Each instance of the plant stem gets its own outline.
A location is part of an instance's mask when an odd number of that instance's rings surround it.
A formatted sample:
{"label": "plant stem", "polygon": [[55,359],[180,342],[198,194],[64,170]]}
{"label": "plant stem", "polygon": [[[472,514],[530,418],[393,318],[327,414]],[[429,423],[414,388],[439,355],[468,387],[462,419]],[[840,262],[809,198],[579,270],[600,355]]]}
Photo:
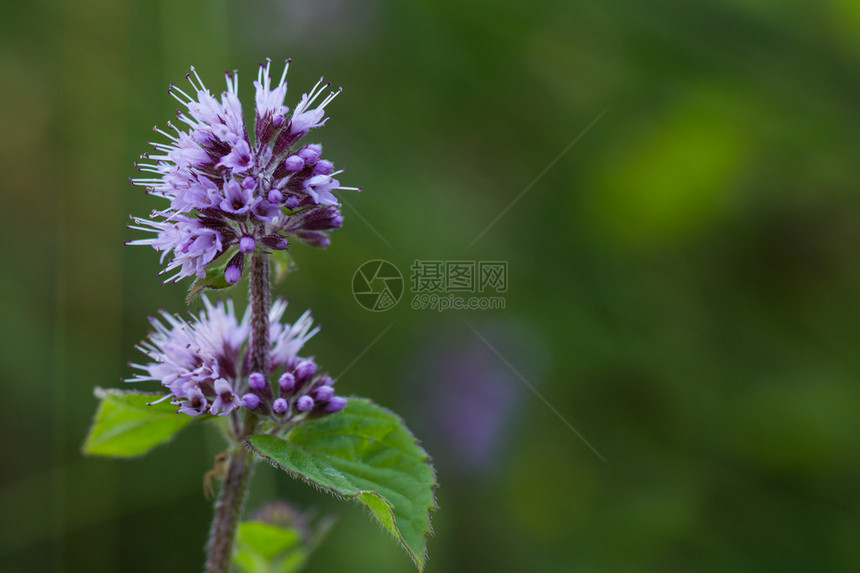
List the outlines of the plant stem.
{"label": "plant stem", "polygon": [[[215,514],[210,531],[207,559],[205,573],[225,573],[229,571],[233,545],[237,526],[247,494],[253,462],[252,454],[243,448],[241,441],[255,432],[257,417],[253,412],[247,411],[242,429],[237,439],[240,443],[236,445],[231,453],[222,488],[215,509]],[[269,312],[271,301],[268,254],[255,253],[250,256],[250,270],[249,274],[251,318],[250,356],[251,371],[267,375],[269,370]]]}
{"label": "plant stem", "polygon": [[259,372],[266,376],[269,372],[269,312],[271,301],[268,254],[255,253],[251,255],[249,276],[250,286],[251,324],[252,329],[251,336],[251,370]]}
{"label": "plant stem", "polygon": [[241,446],[237,446],[231,454],[223,485],[216,505],[215,514],[210,531],[210,538],[205,572],[210,573],[225,573],[229,571],[234,538],[241,511],[246,497],[253,460],[252,455]]}

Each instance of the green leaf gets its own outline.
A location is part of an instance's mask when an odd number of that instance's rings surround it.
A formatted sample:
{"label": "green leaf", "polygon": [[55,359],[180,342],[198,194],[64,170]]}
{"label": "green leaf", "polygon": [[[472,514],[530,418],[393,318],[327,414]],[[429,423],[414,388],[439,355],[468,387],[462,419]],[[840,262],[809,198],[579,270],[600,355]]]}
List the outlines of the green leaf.
{"label": "green leaf", "polygon": [[235,547],[232,556],[234,565],[243,573],[296,573],[303,569],[310,555],[330,529],[333,522],[332,518],[326,517],[311,526],[309,518],[298,513],[291,513],[274,522],[264,518],[258,520],[241,522],[238,527]]}
{"label": "green leaf", "polygon": [[211,267],[207,269],[205,277],[195,279],[190,288],[186,300],[186,304],[190,306],[195,297],[202,293],[203,291],[208,289],[221,290],[229,288],[235,285],[226,282],[225,273],[226,267],[233,255],[231,255],[224,264],[217,267]]}
{"label": "green leaf", "polygon": [[176,414],[176,407],[167,402],[150,405],[146,404],[163,396],[159,394],[134,392],[96,388],[95,393],[101,402],[83,447],[83,454],[119,457],[131,457],[144,454],[154,447],[171,439],[174,434],[191,422],[194,417]]}
{"label": "green leaf", "polygon": [[426,536],[431,532],[430,511],[437,508],[434,497],[435,475],[427,454],[419,445],[399,417],[365,399],[350,398],[345,409],[338,413],[302,422],[283,438],[266,434],[251,436],[247,441],[250,448],[258,455],[297,478],[311,483],[340,497],[354,499],[365,505],[379,522],[400,541],[421,571],[426,561]]}
{"label": "green leaf", "polygon": [[249,521],[240,523],[237,532],[236,545],[233,555],[234,564],[242,571],[246,573],[289,573],[300,570],[307,558],[307,551],[301,542],[300,532],[296,529],[289,529],[259,521]]}

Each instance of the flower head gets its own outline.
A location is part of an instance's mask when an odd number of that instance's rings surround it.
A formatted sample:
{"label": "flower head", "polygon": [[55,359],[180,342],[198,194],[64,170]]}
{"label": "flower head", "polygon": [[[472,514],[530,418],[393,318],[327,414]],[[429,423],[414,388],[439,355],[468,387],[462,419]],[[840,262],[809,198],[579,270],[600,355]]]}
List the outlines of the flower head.
{"label": "flower head", "polygon": [[[330,85],[321,79],[311,91],[303,95],[291,114],[284,102],[287,90],[288,60],[278,83],[273,85],[270,73],[271,62],[261,65],[254,86],[256,91],[253,140],[246,127],[238,94],[238,74],[226,73],[226,89],[217,99],[205,86],[194,69],[186,76],[191,86],[187,91],[172,84],[167,91],[185,107],[178,112],[177,123],[167,122],[168,130],[154,129],[169,141],[151,143],[155,151],[142,157],[150,161],[138,164],[138,168],[153,175],[131,181],[146,188],[149,193],[170,202],[164,209],[153,211],[149,218],[134,218],[132,228],[154,234],[128,243],[152,246],[169,259],[162,273],[172,273],[167,280],[176,281],[189,276],[205,277],[208,266],[226,254],[229,260],[237,251],[247,254],[255,249],[285,249],[291,237],[316,247],[329,244],[327,232],[341,226],[340,203],[332,191],[357,188],[341,187],[332,163],[321,158],[322,148],[317,144],[300,145],[300,140],[311,130],[326,124],[325,109],[341,91],[327,91]],[[238,281],[242,273],[241,263],[225,266],[229,283]],[[320,205],[327,210],[319,214]]]}
{"label": "flower head", "polygon": [[139,347],[152,361],[145,364],[133,364],[139,372],[129,382],[155,380],[160,382],[180,412],[194,416],[205,414],[224,416],[242,407],[261,413],[271,413],[275,422],[285,422],[300,414],[319,415],[342,409],[346,402],[334,394],[331,377],[317,374],[317,366],[313,359],[298,357],[302,347],[318,330],[307,310],[293,325],[280,322],[288,304],[283,299],[274,301],[270,313],[270,372],[249,372],[250,315],[247,311],[240,320],[235,314],[232,300],[213,303],[203,296],[204,309],[189,321],[162,311],[160,318],[151,318],[153,331]]}

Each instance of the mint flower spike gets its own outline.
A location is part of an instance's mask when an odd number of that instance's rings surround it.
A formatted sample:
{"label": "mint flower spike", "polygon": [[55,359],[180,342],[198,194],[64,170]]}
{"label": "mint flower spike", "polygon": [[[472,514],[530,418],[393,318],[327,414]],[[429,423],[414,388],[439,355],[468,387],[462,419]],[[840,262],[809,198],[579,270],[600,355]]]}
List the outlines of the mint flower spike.
{"label": "mint flower spike", "polygon": [[[150,319],[152,330],[137,348],[148,358],[132,365],[134,373],[126,382],[159,382],[162,392],[95,389],[100,403],[82,451],[89,455],[133,457],[166,442],[195,418],[217,423],[229,445],[204,480],[207,492],[209,479],[217,470],[221,483],[206,547],[205,573],[225,573],[247,564],[268,562],[272,570],[294,565],[294,552],[285,559],[266,554],[272,541],[291,533],[258,521],[241,522],[255,460],[262,459],[316,487],[362,504],[404,547],[421,572],[426,562],[426,537],[431,533],[430,512],[435,510],[435,473],[426,454],[399,416],[363,398],[339,396],[336,381],[302,350],[318,330],[308,310],[292,323],[283,322],[287,301],[273,298],[271,272],[292,259],[277,254],[296,242],[318,247],[329,246],[331,232],[343,225],[339,191],[360,189],[339,184],[342,169],[323,156],[323,146],[306,140],[308,133],[328,123],[327,108],[341,92],[321,79],[290,108],[286,103],[288,59],[277,82],[272,77],[270,59],[260,65],[254,84],[254,113],[245,120],[236,72],[226,72],[226,89],[212,93],[192,66],[187,86],[170,85],[167,92],[181,104],[174,121],[153,129],[159,136],[137,168],[148,175],[130,180],[161,202],[147,217],[133,217],[129,227],[145,234],[126,243],[148,246],[158,251],[165,283],[195,277],[187,302],[201,294],[203,309],[183,317],[162,311]],[[239,317],[231,299],[214,302],[201,293],[207,289],[224,289],[239,282],[247,275],[247,310]],[[318,541],[316,535],[301,548],[308,553]]]}
{"label": "mint flower spike", "polygon": [[[231,300],[212,303],[203,295],[204,309],[188,321],[162,311],[161,318],[150,318],[154,330],[138,348],[152,360],[148,363],[131,365],[140,371],[128,382],[158,380],[169,393],[164,397],[179,407],[178,412],[193,416],[207,414],[225,416],[240,408],[246,408],[259,414],[272,413],[272,421],[276,423],[295,421],[298,414],[316,415],[338,411],[344,407],[345,401],[334,395],[332,378],[324,374],[315,375],[318,369],[313,359],[299,357],[299,353],[306,342],[319,331],[307,310],[293,325],[280,322],[288,304],[282,299],[275,300],[269,312],[269,362],[272,368],[268,373],[248,372],[249,362],[250,315],[247,311],[241,320],[237,318]],[[290,384],[270,384],[267,378],[283,381],[292,380]]]}
{"label": "mint flower spike", "polygon": [[360,189],[341,186],[332,162],[321,157],[322,147],[318,144],[301,145],[300,141],[310,130],[323,126],[328,120],[324,112],[341,90],[326,92],[331,85],[320,80],[309,93],[303,94],[292,113],[286,104],[288,59],[278,83],[274,86],[270,74],[271,60],[260,66],[256,82],[253,142],[244,121],[242,106],[238,96],[238,73],[226,72],[226,90],[217,97],[211,94],[193,67],[186,77],[191,87],[186,90],[171,84],[168,91],[184,108],[177,112],[177,124],[167,121],[167,129],[153,128],[168,142],[150,142],[155,151],[140,156],[147,161],[135,165],[152,176],[131,179],[133,184],[145,187],[148,193],[168,201],[168,207],[153,211],[148,218],[133,218],[129,228],[153,234],[126,244],[147,245],[161,252],[162,274],[169,275],[165,282],[175,282],[190,276],[205,278],[213,262],[225,256],[232,262],[224,270],[227,283],[237,283],[243,273],[242,257],[233,258],[238,251],[244,254],[286,249],[291,239],[321,248],[330,244],[329,232],[342,226],[341,205],[333,191]]}

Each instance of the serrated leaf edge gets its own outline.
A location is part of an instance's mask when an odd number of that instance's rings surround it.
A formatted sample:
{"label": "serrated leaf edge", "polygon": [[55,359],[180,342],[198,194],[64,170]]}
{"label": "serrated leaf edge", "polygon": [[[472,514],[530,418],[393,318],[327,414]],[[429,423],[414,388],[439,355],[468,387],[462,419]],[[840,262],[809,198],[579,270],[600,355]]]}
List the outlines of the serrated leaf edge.
{"label": "serrated leaf edge", "polygon": [[[396,537],[408,554],[420,572],[422,572],[429,557],[427,547],[427,537],[434,534],[431,516],[432,512],[439,509],[436,498],[435,491],[438,487],[437,474],[430,455],[421,446],[421,442],[414,435],[399,415],[367,398],[351,396],[347,399],[364,401],[396,418],[402,427],[425,456],[422,461],[430,468],[433,476],[433,482],[431,489],[433,505],[427,508],[429,529],[422,539],[423,553],[420,560],[406,543],[398,527],[394,527],[397,531]],[[393,504],[386,498],[377,492],[370,490],[357,490],[354,495],[344,495],[331,488],[317,483],[301,473],[280,464],[269,456],[263,454],[253,446],[250,441],[251,436],[243,440],[244,446],[260,458],[297,479],[311,485],[319,490],[325,491],[339,499],[349,499],[361,503],[359,499],[362,494],[371,494],[381,499],[388,508],[392,523],[397,524],[392,508]],[[365,505],[369,513],[387,532],[391,533],[389,529],[382,524],[369,508]],[[305,452],[307,451],[302,447],[292,444],[296,448]]]}

